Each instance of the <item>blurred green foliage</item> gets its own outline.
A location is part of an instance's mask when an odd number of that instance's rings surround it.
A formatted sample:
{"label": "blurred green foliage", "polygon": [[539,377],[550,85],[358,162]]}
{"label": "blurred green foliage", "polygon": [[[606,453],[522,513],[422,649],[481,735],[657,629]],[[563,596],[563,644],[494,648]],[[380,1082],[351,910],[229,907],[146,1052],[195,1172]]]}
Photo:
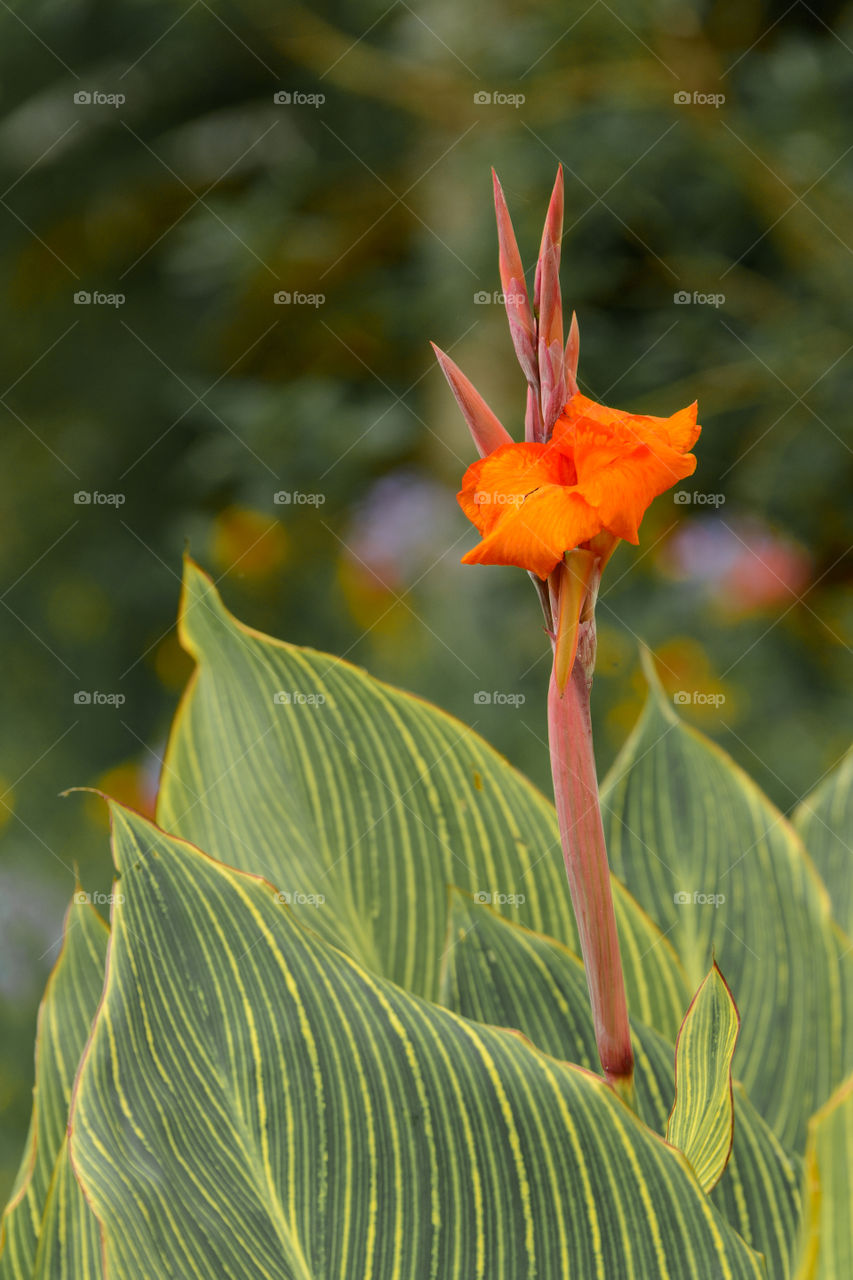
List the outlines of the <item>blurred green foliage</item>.
{"label": "blurred green foliage", "polygon": [[[849,738],[851,290],[849,107],[853,77],[851,10],[746,3],[564,6],[338,3],[321,14],[301,5],[17,0],[4,13],[0,139],[3,309],[2,605],[3,687],[2,1016],[0,1179],[16,1164],[27,1118],[35,1005],[53,957],[76,865],[87,889],[106,889],[110,875],[102,812],[93,797],[57,797],[69,785],[99,785],[150,808],[168,724],[189,669],[174,632],[183,547],[213,571],[236,614],[261,629],[346,656],[469,721],[544,787],[549,783],[544,737],[545,641],[525,574],[458,565],[474,538],[453,498],[473,449],[427,344],[430,337],[452,353],[512,431],[521,432],[524,397],[500,305],[475,300],[499,289],[489,167],[500,172],[526,262],[532,262],[558,159],[566,166],[565,296],[581,318],[581,389],[621,408],[665,414],[698,397],[704,429],[689,503],[660,498],[644,522],[639,550],[622,546],[605,575],[595,712],[600,767],[607,767],[642,703],[637,637],[656,649],[667,686],[688,696],[683,711],[729,750],[785,810],[837,760]],[[79,691],[122,695],[124,705],[74,703]],[[477,691],[525,694],[523,706],[475,698]],[[124,296],[122,304],[74,302],[79,292]],[[481,94],[523,95],[523,103],[477,102]],[[76,493],[121,496],[122,501],[76,503]],[[276,504],[277,492],[320,497]],[[74,96],[124,95],[119,105]]]}

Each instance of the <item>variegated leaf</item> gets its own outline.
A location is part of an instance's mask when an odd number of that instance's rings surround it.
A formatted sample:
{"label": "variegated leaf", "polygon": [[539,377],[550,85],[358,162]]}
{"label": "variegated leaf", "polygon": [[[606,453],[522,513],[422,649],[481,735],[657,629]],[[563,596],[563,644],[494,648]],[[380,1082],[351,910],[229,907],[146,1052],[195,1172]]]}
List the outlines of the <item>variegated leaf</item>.
{"label": "variegated leaf", "polygon": [[397,1280],[564,1280],[607,1280],[616,1275],[763,1277],[765,1267],[705,1198],[682,1156],[650,1131],[599,1079],[544,1055],[513,1034],[477,1025],[398,989],[304,928],[268,884],[223,865],[114,805],[114,851],[125,901],[114,908],[105,995],[80,1073],[71,1118],[71,1161],[103,1226],[107,1272],[112,1280],[167,1276],[299,1280],[373,1276]]}
{"label": "variegated leaf", "polygon": [[676,1043],[676,1097],[667,1127],[667,1140],[684,1152],[703,1188],[709,1192],[720,1179],[728,1161],[733,1141],[734,1122],[731,1065],[737,1041],[740,1022],[736,1004],[718,968],[715,963],[701,985],[685,1016]]}
{"label": "variegated leaf", "polygon": [[[391,688],[337,658],[279,642],[241,625],[225,609],[208,577],[187,561],[179,634],[199,665],[175,722],[164,767],[158,810],[160,824],[241,869],[265,875],[285,893],[310,926],[376,971],[429,998],[437,994],[450,883],[490,896],[504,915],[578,945],[553,806],[471,729],[419,699]],[[684,975],[670,945],[620,885],[615,887],[616,907],[627,967],[629,1004],[636,1016],[673,1038],[690,997]]]}
{"label": "variegated leaf", "polygon": [[678,719],[650,669],[651,692],[643,714],[602,787],[602,807],[612,868],[674,944],[694,989],[700,984],[715,953],[737,998],[743,1027],[733,1067],[752,1100],[789,1148],[801,1150],[808,1116],[830,1093],[853,1062],[851,987],[853,952],[832,921],[828,896],[796,833],[783,816],[723,751]]}
{"label": "variegated leaf", "polygon": [[[31,1280],[35,1277],[63,1274],[53,1269],[45,1270],[36,1261],[43,1230],[46,1207],[54,1182],[65,1177],[64,1144],[72,1085],[102,989],[109,929],[81,891],[75,895],[65,919],[62,948],[48,982],[39,1012],[36,1051],[34,1103],[28,1142],[10,1200],[4,1214],[0,1239],[0,1280]],[[85,1275],[88,1280],[96,1280],[100,1272],[95,1262],[84,1271],[79,1264],[83,1255],[68,1254],[74,1265],[67,1275]],[[96,1227],[81,1200],[79,1223],[73,1228],[88,1240]],[[53,1203],[50,1231],[58,1224],[61,1204]]]}

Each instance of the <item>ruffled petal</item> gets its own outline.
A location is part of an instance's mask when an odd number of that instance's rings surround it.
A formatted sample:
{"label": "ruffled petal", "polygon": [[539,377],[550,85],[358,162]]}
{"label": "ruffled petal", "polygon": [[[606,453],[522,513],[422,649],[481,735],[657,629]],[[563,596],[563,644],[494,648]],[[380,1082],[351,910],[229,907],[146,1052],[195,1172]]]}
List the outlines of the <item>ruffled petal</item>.
{"label": "ruffled petal", "polygon": [[638,534],[640,523],[652,500],[695,470],[696,460],[693,454],[682,454],[661,445],[657,451],[646,446],[638,446],[635,450],[589,472],[578,485],[578,490],[598,513],[603,526],[618,537],[635,544],[639,541]]}
{"label": "ruffled petal", "polygon": [[463,558],[465,563],[515,564],[533,571],[544,579],[567,551],[601,530],[601,523],[589,505],[573,488],[574,469],[570,459],[550,444],[525,443],[503,446],[467,469],[458,499],[464,511],[483,535],[483,541]]}
{"label": "ruffled petal", "polygon": [[587,429],[587,438],[592,435],[591,427],[598,427],[600,446],[604,446],[606,441],[611,441],[612,456],[617,456],[619,442],[633,441],[650,445],[663,444],[680,453],[684,453],[693,447],[702,430],[697,421],[697,402],[666,418],[632,414],[600,405],[578,392],[567,403],[554,428],[553,441],[561,448],[572,454],[576,428],[582,423]]}
{"label": "ruffled petal", "polygon": [[535,573],[544,580],[553,570],[567,551],[595,536],[602,528],[600,517],[580,493],[569,487],[551,484],[543,486],[517,506],[506,508],[503,515],[475,548],[463,557],[463,563],[518,565]]}
{"label": "ruffled petal", "polygon": [[467,469],[458,501],[482,535],[482,542],[464,557],[464,563],[516,564],[546,578],[567,552],[605,531],[636,544],[643,515],[653,499],[694,471],[697,460],[688,451],[700,434],[695,403],[668,418],[629,414],[598,404],[577,392],[566,405],[548,443],[505,444]]}
{"label": "ruffled petal", "polygon": [[537,443],[514,443],[500,447],[467,468],[458,500],[464,512],[483,534],[488,533],[506,512],[507,507],[519,505],[527,496],[546,484],[571,484],[575,478],[571,461],[552,445]]}
{"label": "ruffled petal", "polygon": [[696,464],[695,456],[685,452],[697,439],[701,429],[696,422],[696,404],[692,405],[667,418],[628,414],[599,405],[578,393],[567,404],[554,429],[553,443],[572,460],[576,471],[578,490],[599,513],[604,526],[617,536],[633,543],[637,543],[639,525],[646,510],[654,498],[693,472]]}

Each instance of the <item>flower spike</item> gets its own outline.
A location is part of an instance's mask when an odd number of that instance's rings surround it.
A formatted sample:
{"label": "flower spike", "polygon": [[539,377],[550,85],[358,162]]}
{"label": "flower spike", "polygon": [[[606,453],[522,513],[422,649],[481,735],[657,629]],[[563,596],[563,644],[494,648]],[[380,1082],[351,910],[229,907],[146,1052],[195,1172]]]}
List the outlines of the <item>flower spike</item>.
{"label": "flower spike", "polygon": [[518,360],[529,382],[534,386],[538,378],[535,349],[535,320],[527,289],[517,242],[501,185],[493,168],[492,172],[499,247],[499,270],[511,336]]}
{"label": "flower spike", "polygon": [[451,359],[433,343],[433,350],[467,423],[475,444],[482,458],[501,446],[512,442],[512,438],[472,384]]}
{"label": "flower spike", "polygon": [[548,702],[549,741],[555,798],[565,863],[587,977],[600,1061],[607,1081],[633,1105],[633,1053],[593,753],[589,701],[596,650],[595,606],[602,572],[619,539],[637,543],[640,522],[652,499],[693,472],[697,461],[690,451],[701,432],[695,403],[666,418],[632,414],[596,403],[578,390],[579,326],[573,311],[565,344],[559,274],[563,228],[563,174],[559,167],[541,239],[531,306],[515,235],[499,181],[493,171],[501,276],[513,345],[527,382],[524,442],[514,442],[470,383],[442,351],[435,351],[482,456],[467,469],[457,500],[482,537],[463,558],[464,563],[517,565],[527,570],[536,585],[554,655]]}
{"label": "flower spike", "polygon": [[541,286],[542,264],[549,250],[555,250],[557,273],[559,268],[562,239],[564,194],[562,165],[559,165],[543,229],[535,281],[534,306],[540,316],[540,332],[547,329],[542,322]]}

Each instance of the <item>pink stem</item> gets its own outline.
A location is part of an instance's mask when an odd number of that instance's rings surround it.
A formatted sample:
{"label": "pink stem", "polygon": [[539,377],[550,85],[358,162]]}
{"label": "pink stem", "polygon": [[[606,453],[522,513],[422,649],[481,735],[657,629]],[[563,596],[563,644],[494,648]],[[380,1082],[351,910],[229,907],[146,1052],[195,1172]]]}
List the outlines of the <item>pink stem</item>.
{"label": "pink stem", "polygon": [[625,990],[596,777],[589,704],[595,645],[594,621],[584,621],[579,628],[578,655],[564,693],[560,696],[553,672],[548,695],[549,738],[555,798],[568,881],[577,924],[591,1003],[600,1061],[608,1081],[623,1093],[630,1093],[633,1063]]}

